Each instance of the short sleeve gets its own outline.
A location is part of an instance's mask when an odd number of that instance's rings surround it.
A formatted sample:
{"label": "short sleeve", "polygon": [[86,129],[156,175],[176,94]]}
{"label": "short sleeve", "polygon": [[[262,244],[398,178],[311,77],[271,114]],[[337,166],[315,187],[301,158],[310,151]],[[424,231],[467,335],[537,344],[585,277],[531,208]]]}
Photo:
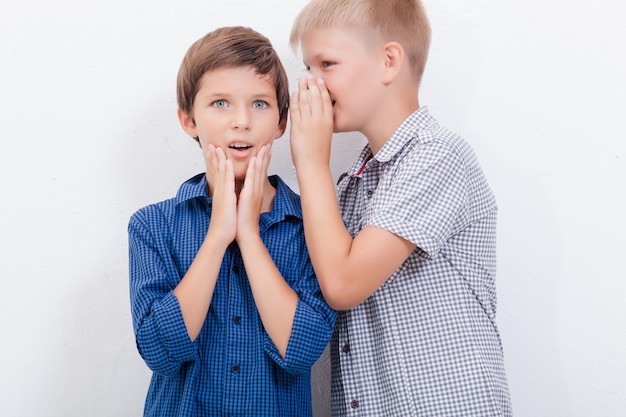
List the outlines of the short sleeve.
{"label": "short sleeve", "polygon": [[421,256],[431,258],[438,252],[444,243],[456,230],[459,219],[463,217],[467,202],[467,190],[463,160],[454,149],[439,142],[434,141],[423,144],[419,144],[398,163],[392,173],[387,173],[377,189],[374,202],[366,226],[378,227],[389,231],[413,243],[422,251]]}

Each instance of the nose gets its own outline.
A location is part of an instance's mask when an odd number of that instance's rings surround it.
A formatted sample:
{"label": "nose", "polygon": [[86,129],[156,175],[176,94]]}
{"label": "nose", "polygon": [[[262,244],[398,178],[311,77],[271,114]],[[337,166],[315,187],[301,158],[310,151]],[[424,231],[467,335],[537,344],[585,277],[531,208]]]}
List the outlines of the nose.
{"label": "nose", "polygon": [[232,113],[231,128],[236,129],[242,129],[249,130],[251,123],[251,118],[248,109],[241,107],[236,107]]}
{"label": "nose", "polygon": [[317,68],[311,67],[310,66],[309,73],[314,79],[322,78],[321,73]]}

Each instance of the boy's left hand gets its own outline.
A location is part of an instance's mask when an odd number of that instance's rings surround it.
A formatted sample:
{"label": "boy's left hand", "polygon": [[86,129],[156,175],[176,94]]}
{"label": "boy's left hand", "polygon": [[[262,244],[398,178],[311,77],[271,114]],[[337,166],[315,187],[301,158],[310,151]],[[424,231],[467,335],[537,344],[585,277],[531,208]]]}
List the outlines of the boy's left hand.
{"label": "boy's left hand", "polygon": [[323,80],[310,77],[298,79],[298,90],[292,95],[290,103],[290,118],[291,122],[290,133],[291,152],[294,164],[297,168],[304,163],[322,164],[329,165],[331,142],[333,130],[333,106],[329,93]]}
{"label": "boy's left hand", "polygon": [[265,145],[259,151],[249,162],[243,187],[240,192],[237,207],[237,224],[236,239],[238,240],[243,237],[247,233],[252,233],[259,236],[259,220],[263,205],[265,186],[267,179],[268,168],[271,157],[271,149],[270,145]]}

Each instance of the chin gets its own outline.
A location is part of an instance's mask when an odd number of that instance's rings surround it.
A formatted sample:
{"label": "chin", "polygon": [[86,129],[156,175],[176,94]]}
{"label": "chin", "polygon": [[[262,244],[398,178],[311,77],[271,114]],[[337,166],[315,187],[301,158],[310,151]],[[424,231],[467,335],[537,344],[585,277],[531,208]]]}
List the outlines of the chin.
{"label": "chin", "polygon": [[246,178],[247,168],[246,166],[246,169],[242,170],[235,170],[234,173],[234,178],[236,182],[244,182],[245,178]]}
{"label": "chin", "polygon": [[333,132],[336,133],[343,133],[352,131],[355,129],[352,129],[339,121],[335,120],[333,124]]}

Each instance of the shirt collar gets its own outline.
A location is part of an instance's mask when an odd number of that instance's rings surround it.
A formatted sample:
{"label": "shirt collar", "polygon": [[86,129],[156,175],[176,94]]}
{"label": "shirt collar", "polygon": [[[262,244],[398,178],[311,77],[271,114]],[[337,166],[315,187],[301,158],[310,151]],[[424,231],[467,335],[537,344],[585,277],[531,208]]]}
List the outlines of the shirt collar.
{"label": "shirt collar", "polygon": [[208,198],[208,185],[206,181],[205,174],[201,173],[196,175],[183,183],[180,187],[175,198],[176,205],[178,205],[189,200],[200,198]]}
{"label": "shirt collar", "polygon": [[[274,200],[272,211],[268,213],[263,213],[263,216],[269,215],[272,222],[280,221],[289,216],[296,217],[302,220],[302,213],[300,201],[300,197],[292,190],[287,185],[278,175],[273,175],[268,177],[270,182],[276,189],[276,194]],[[180,187],[175,198],[176,206],[187,201],[200,198],[205,199],[210,202],[211,200],[208,196],[208,186],[205,174],[201,173],[184,182]]]}
{"label": "shirt collar", "polygon": [[416,139],[421,131],[432,128],[436,123],[435,119],[431,116],[426,106],[419,108],[403,121],[403,122],[386,142],[376,155],[372,155],[371,148],[367,144],[355,162],[348,171],[349,175],[359,178],[372,158],[379,163],[385,163],[389,161],[403,149],[407,142]]}
{"label": "shirt collar", "polygon": [[417,138],[420,131],[431,128],[436,122],[429,113],[428,108],[424,106],[419,108],[407,118],[403,122],[396,130],[383,146],[374,158],[382,163],[387,162],[403,149],[406,143]]}
{"label": "shirt collar", "polygon": [[276,222],[284,219],[287,217],[295,217],[302,220],[302,211],[300,199],[300,196],[293,191],[278,175],[272,175],[268,177],[270,182],[276,189],[276,194],[274,200],[272,211],[268,213],[263,213],[271,216]]}

